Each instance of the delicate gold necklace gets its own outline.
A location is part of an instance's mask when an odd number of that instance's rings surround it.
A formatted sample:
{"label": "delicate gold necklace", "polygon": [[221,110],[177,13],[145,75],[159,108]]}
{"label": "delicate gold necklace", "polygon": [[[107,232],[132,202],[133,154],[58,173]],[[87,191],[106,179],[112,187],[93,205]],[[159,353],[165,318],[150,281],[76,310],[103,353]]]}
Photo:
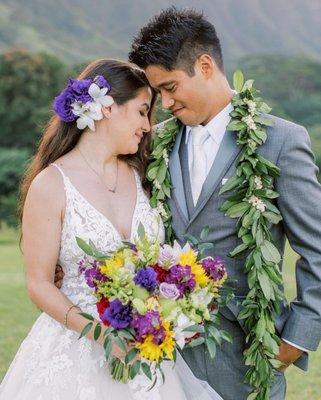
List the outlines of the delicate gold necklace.
{"label": "delicate gold necklace", "polygon": [[81,151],[79,147],[77,147],[78,150],[80,154],[89,168],[92,170],[99,179],[103,185],[107,188],[109,192],[116,193],[116,190],[118,182],[118,158],[116,158],[116,180],[113,189],[110,189],[105,183],[97,171],[93,168],[91,166]]}

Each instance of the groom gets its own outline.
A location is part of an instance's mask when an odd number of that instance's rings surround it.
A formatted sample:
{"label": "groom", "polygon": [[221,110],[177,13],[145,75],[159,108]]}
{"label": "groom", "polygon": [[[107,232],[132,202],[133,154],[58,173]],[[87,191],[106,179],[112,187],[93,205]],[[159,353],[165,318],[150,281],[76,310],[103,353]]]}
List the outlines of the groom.
{"label": "groom", "polygon": [[[213,362],[201,347],[184,351],[183,356],[197,377],[208,382],[225,400],[244,400],[252,389],[244,383],[246,368],[243,359],[246,330],[237,317],[240,310],[240,303],[248,291],[247,277],[243,271],[244,259],[230,259],[227,254],[241,242],[237,236],[235,220],[225,216],[219,209],[230,193],[219,195],[222,184],[235,173],[235,161],[242,148],[236,144],[235,134],[225,130],[230,120],[232,91],[225,76],[221,48],[214,26],[200,14],[191,10],[181,10],[171,7],[152,19],[140,32],[133,42],[129,59],[144,69],[150,83],[161,95],[163,107],[170,110],[182,122],[183,126],[177,136],[169,164],[173,188],[169,205],[171,210],[174,234],[180,242],[184,243],[184,234],[188,233],[198,237],[203,226],[209,224],[212,228],[207,240],[214,245],[213,253],[225,260],[229,275],[237,281],[236,298],[221,313],[221,328],[231,332],[234,344],[224,343],[218,350]],[[280,196],[276,202],[284,220],[272,227],[273,240],[283,255],[286,236],[295,251],[300,255],[296,265],[297,297],[291,304],[282,303],[282,311],[275,321],[277,331],[282,339],[279,351],[279,358],[286,366],[293,363],[304,371],[308,368],[308,351],[316,351],[321,337],[321,189],[316,176],[318,171],[310,147],[309,136],[303,127],[273,116],[274,127],[268,129],[268,139],[259,151],[266,158],[281,167],[281,176],[275,181],[276,189]],[[280,400],[285,398],[286,385],[283,369],[275,371],[275,380],[270,392],[270,399]]]}

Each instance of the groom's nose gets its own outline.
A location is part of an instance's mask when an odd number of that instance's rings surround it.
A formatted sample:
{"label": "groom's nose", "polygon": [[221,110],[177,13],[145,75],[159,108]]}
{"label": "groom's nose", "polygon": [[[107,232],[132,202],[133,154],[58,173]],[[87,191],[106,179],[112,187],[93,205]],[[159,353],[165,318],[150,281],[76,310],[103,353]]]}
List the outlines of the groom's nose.
{"label": "groom's nose", "polygon": [[167,94],[165,93],[161,93],[161,97],[162,103],[163,108],[167,109],[171,108],[174,104],[174,100]]}

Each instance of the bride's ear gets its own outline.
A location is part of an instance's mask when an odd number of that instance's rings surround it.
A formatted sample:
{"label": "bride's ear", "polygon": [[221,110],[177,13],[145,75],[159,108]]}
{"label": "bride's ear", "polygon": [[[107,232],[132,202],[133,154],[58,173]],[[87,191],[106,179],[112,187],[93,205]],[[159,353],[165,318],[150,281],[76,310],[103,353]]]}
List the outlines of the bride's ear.
{"label": "bride's ear", "polygon": [[101,108],[104,117],[106,117],[108,119],[112,118],[111,117],[111,107],[113,106],[102,106],[102,110]]}

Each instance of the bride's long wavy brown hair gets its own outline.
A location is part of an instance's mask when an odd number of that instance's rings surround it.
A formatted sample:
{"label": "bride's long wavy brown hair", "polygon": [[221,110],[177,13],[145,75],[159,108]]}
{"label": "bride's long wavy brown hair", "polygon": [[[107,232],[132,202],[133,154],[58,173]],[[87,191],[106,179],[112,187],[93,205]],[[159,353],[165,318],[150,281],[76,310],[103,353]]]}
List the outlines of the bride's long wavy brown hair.
{"label": "bride's long wavy brown hair", "polygon": [[[75,122],[69,123],[64,122],[56,115],[51,118],[48,124],[39,143],[38,149],[23,177],[20,190],[20,198],[18,212],[20,220],[22,222],[23,209],[28,190],[34,178],[43,170],[53,162],[73,149],[77,144],[81,136],[83,131],[78,129]],[[102,59],[93,62],[87,66],[77,79],[92,79],[98,75],[101,75],[107,79],[111,85],[111,90],[109,93],[115,100],[116,104],[121,105],[134,98],[138,95],[138,91],[143,88],[150,86],[143,70],[128,62],[111,59]],[[142,180],[145,190],[149,189],[147,181],[145,179],[145,173],[150,153],[151,134],[145,134],[140,143],[137,153],[128,155],[120,155],[119,157],[136,169]],[[152,90],[153,95],[151,107],[148,115],[152,126],[153,109],[156,97],[156,92]]]}

